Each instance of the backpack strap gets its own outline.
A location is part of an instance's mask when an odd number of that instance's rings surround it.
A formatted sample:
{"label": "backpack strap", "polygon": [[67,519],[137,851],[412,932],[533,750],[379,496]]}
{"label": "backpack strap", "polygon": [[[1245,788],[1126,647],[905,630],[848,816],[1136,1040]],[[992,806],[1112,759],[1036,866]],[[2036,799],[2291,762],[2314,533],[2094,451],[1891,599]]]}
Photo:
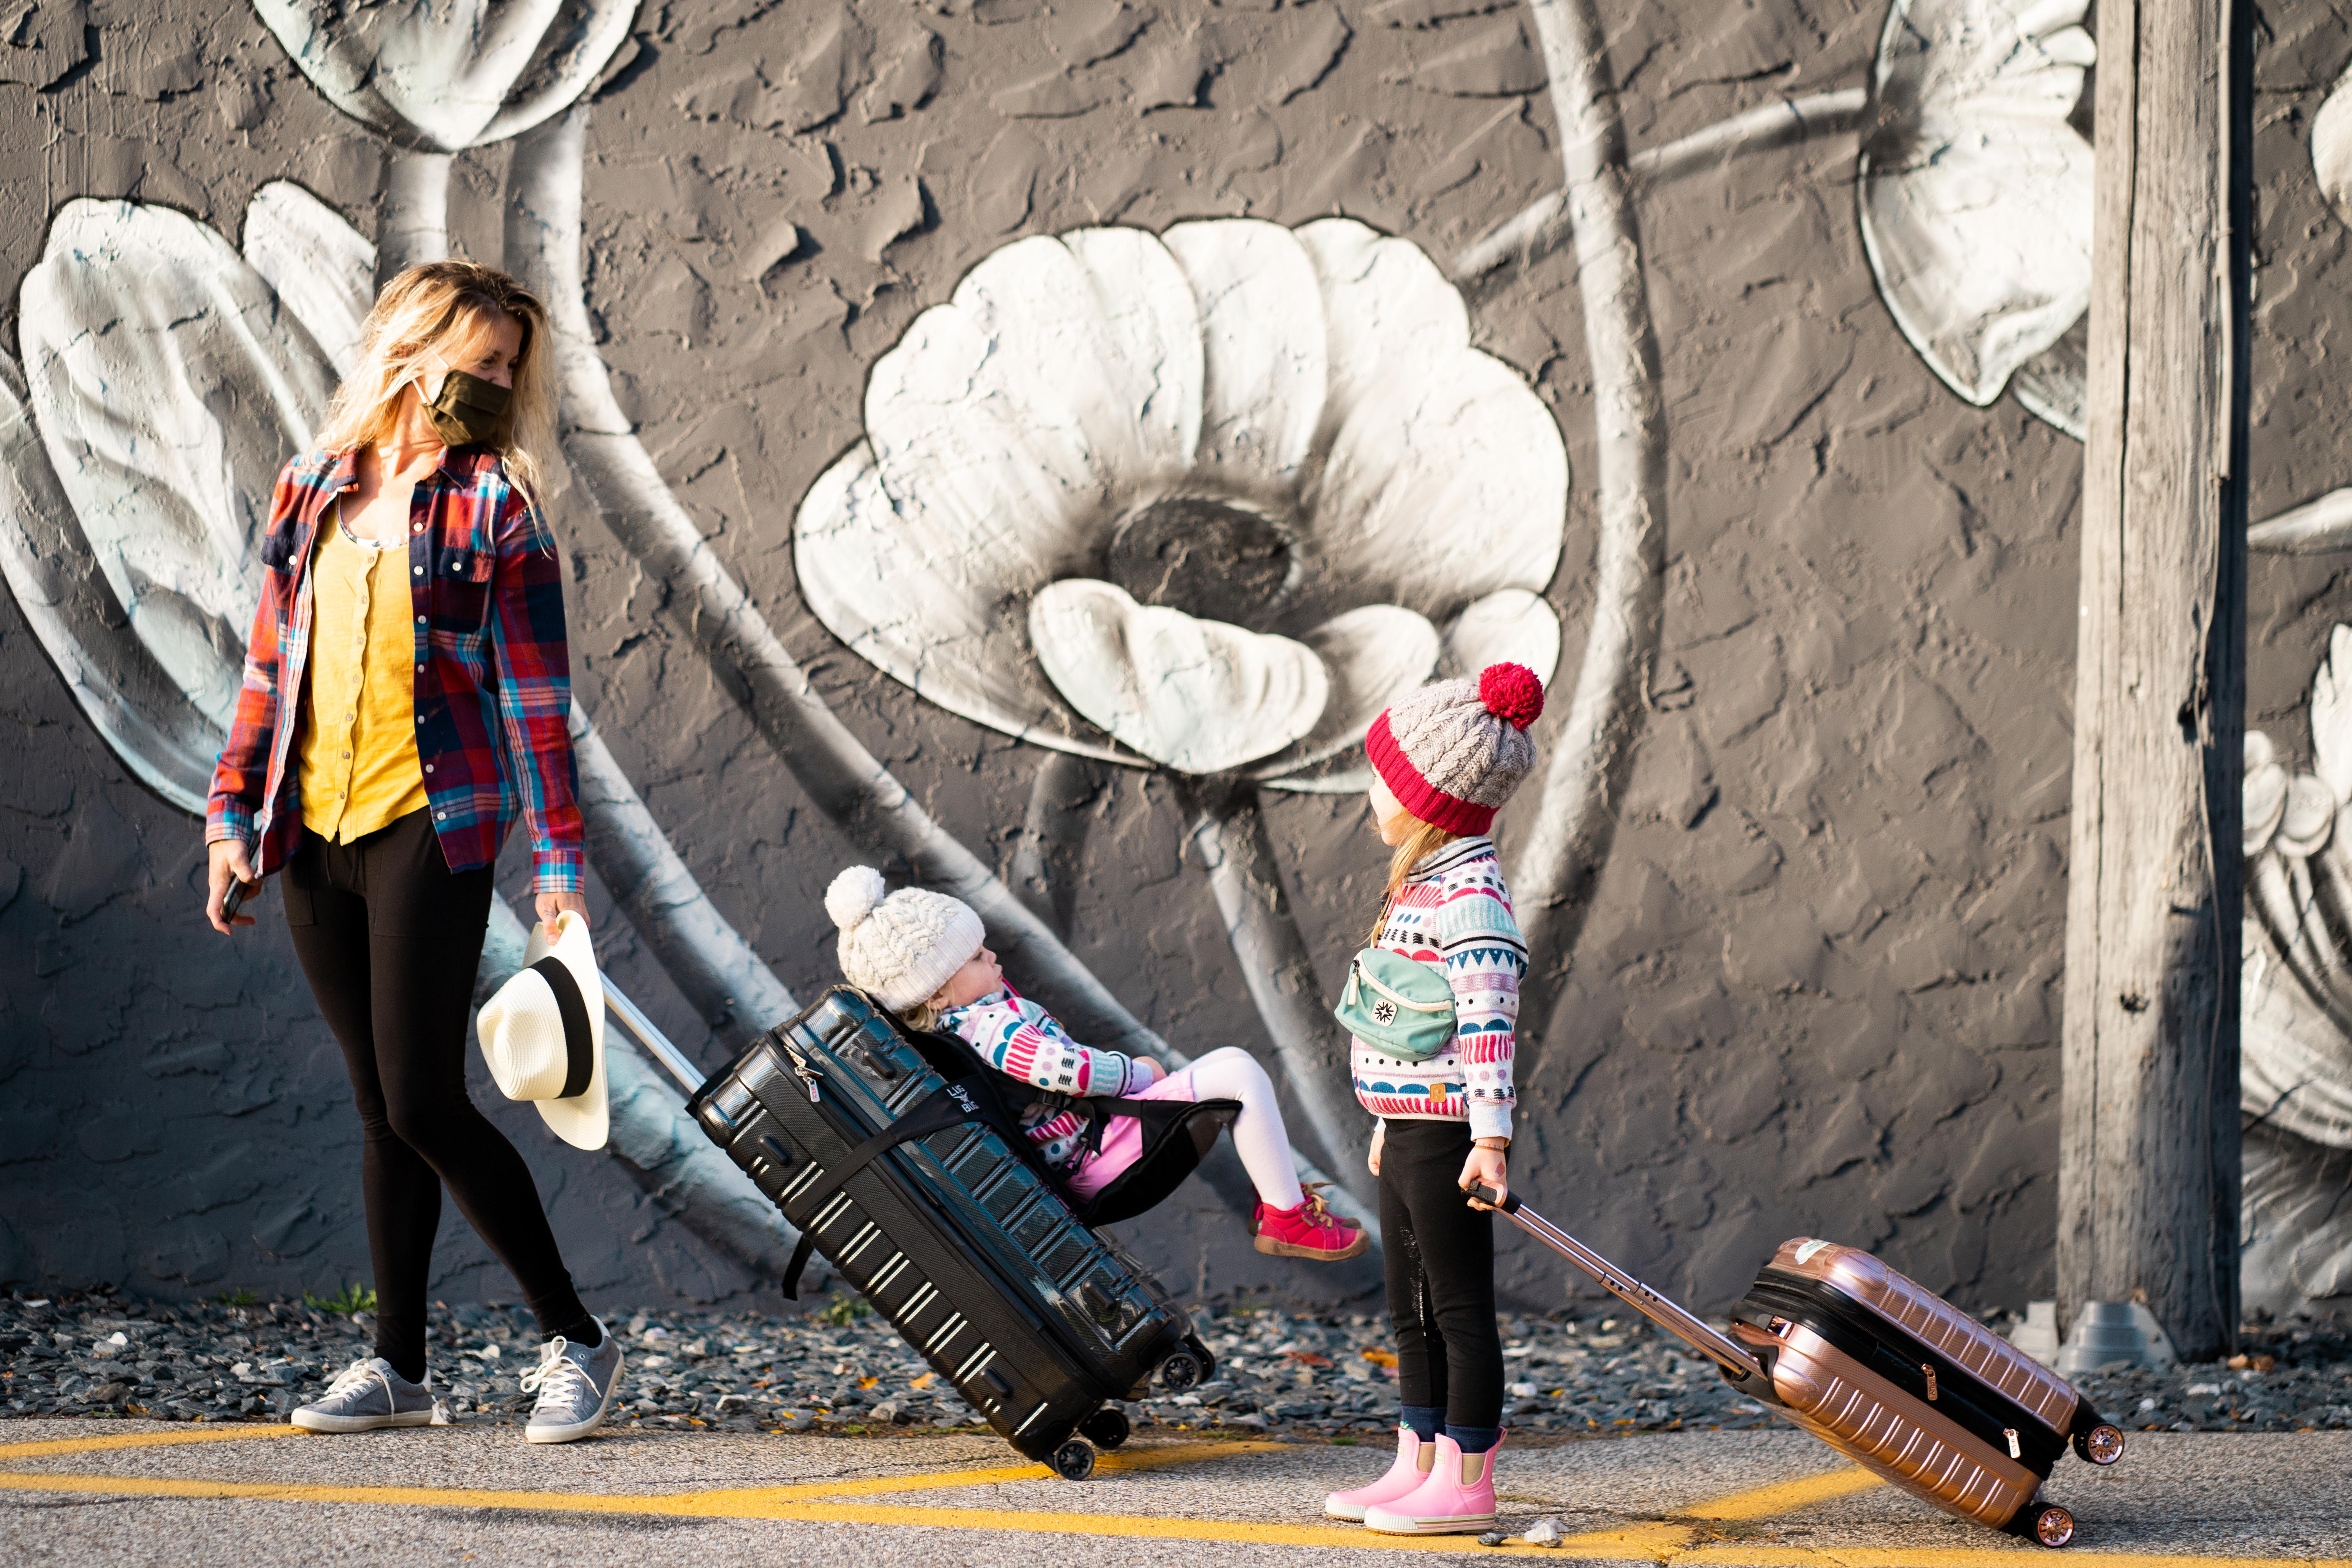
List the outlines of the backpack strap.
{"label": "backpack strap", "polygon": [[[852,1150],[814,1189],[807,1198],[812,1217],[822,1210],[850,1179],[879,1155],[905,1143],[968,1121],[995,1125],[1003,1111],[986,1100],[984,1086],[977,1079],[967,1079],[943,1085]],[[785,1299],[797,1300],[797,1288],[814,1245],[813,1231],[804,1228],[781,1283]]]}

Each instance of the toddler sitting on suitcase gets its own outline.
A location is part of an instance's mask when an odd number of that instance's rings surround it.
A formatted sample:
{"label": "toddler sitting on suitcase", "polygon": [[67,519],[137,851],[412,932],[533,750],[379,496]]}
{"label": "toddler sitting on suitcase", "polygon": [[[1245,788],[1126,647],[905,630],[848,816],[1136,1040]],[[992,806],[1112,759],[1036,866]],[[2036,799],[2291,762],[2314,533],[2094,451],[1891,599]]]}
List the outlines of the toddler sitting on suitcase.
{"label": "toddler sitting on suitcase", "polygon": [[[1254,1057],[1234,1046],[1211,1051],[1172,1075],[1150,1058],[1078,1045],[1045,1008],[1013,990],[984,942],[983,922],[969,906],[946,894],[907,887],[887,896],[881,873],[862,865],[843,870],[828,889],[824,906],[839,929],[838,958],[845,976],[915,1029],[949,1032],[964,1040],[987,1064],[1040,1089],[1067,1096],[1170,1100],[1229,1100],[1242,1107],[1231,1128],[1234,1144],[1257,1193],[1255,1247],[1261,1253],[1330,1261],[1355,1258],[1368,1249],[1370,1239],[1301,1189],[1272,1083]],[[1073,1110],[1034,1119],[1025,1131],[1073,1194],[1083,1201],[1108,1187],[1142,1154],[1142,1127],[1133,1117],[1110,1116],[1096,1148],[1087,1146],[1086,1118]]]}

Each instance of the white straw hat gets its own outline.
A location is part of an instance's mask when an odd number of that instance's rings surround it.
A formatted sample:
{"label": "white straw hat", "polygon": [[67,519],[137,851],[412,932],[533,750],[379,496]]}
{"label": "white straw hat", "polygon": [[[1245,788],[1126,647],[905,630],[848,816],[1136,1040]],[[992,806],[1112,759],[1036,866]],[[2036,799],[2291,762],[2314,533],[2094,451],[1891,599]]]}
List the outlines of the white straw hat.
{"label": "white straw hat", "polygon": [[608,1138],[609,1112],[604,1056],[604,999],[586,921],[568,910],[558,917],[551,944],[546,926],[533,926],[525,952],[525,967],[508,980],[478,1011],[478,1035],[485,1059],[500,1090],[509,1099],[534,1102],[551,1131],[569,1143],[585,1150],[603,1149]]}

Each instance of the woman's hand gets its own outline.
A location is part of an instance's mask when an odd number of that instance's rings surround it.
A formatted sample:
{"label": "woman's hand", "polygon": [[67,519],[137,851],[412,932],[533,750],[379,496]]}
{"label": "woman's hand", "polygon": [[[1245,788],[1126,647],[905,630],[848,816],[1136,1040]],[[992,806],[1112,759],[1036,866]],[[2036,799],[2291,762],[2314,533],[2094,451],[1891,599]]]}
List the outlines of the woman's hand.
{"label": "woman's hand", "polygon": [[[1467,1192],[1476,1184],[1494,1189],[1498,1197],[1508,1194],[1506,1150],[1474,1144],[1456,1185]],[[1473,1197],[1469,1205],[1475,1209],[1490,1211],[1496,1206]]]}
{"label": "woman's hand", "polygon": [[535,912],[540,924],[552,929],[561,914],[567,911],[577,914],[584,926],[587,922],[587,910],[583,895],[574,891],[539,892],[535,899]]}
{"label": "woman's hand", "polygon": [[254,916],[239,913],[229,919],[223,919],[224,901],[232,880],[251,884],[257,881],[246,843],[231,839],[216,841],[208,846],[208,892],[205,914],[210,924],[223,934],[229,934],[234,927],[256,924]]}
{"label": "woman's hand", "polygon": [[1376,1176],[1380,1173],[1385,1133],[1385,1121],[1376,1121],[1375,1132],[1370,1147],[1367,1163],[1370,1173]]}

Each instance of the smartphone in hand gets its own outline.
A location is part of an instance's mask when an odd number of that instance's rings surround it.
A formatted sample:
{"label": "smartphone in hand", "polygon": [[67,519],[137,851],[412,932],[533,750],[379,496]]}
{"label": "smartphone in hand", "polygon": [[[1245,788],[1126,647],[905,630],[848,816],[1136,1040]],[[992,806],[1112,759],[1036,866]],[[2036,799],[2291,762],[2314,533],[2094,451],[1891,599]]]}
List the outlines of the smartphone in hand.
{"label": "smartphone in hand", "polygon": [[257,890],[259,884],[245,882],[233,877],[229,887],[224,895],[221,918],[226,922],[234,918],[244,901]]}

